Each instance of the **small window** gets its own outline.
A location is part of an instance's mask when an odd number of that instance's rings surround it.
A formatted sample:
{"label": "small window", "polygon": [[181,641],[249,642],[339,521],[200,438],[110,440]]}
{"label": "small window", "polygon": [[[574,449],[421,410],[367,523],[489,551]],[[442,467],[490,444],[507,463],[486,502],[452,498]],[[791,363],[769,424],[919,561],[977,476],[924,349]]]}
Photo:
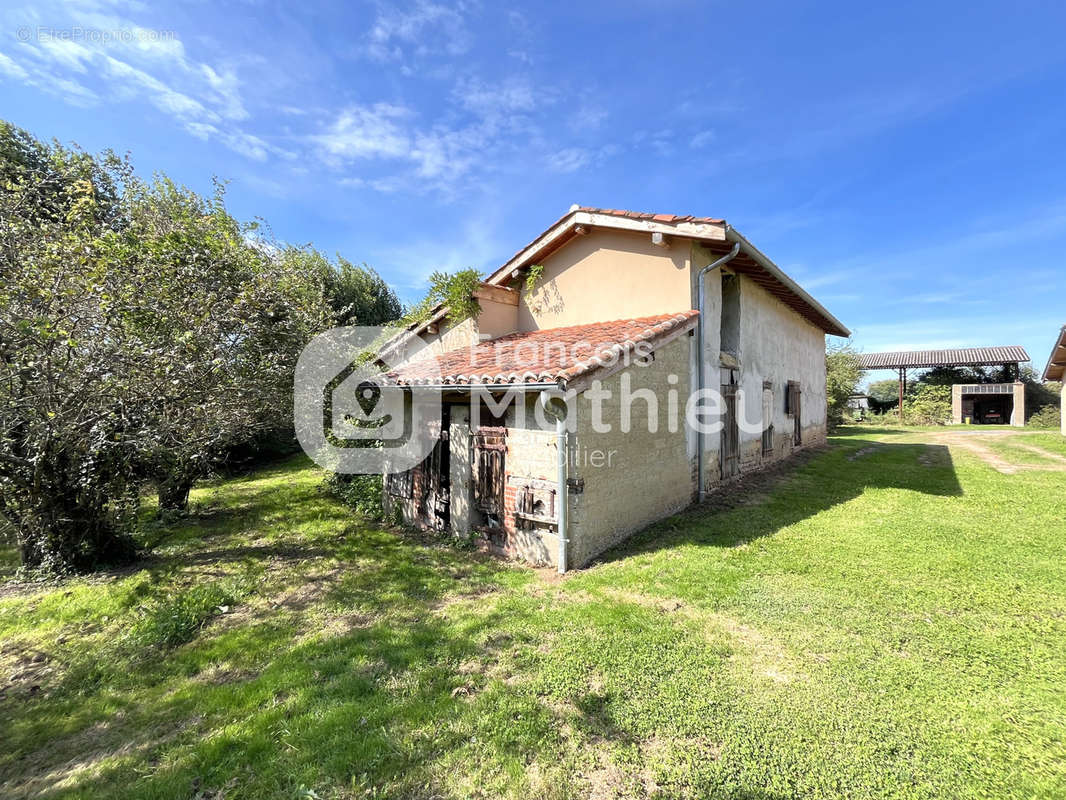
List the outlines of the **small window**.
{"label": "small window", "polygon": [[786,413],[794,422],[793,439],[794,445],[798,446],[802,444],[802,429],[801,410],[802,398],[801,387],[798,381],[789,381],[787,385],[786,394]]}
{"label": "small window", "polygon": [[390,473],[386,475],[386,490],[389,495],[400,498],[409,499],[413,496],[413,474],[412,470],[408,470],[398,473]]}
{"label": "small window", "polygon": [[784,394],[785,404],[785,414],[790,417],[796,416],[799,406],[799,398],[800,386],[797,381],[788,381],[786,385]]}
{"label": "small window", "polygon": [[721,283],[720,345],[721,351],[740,357],[740,338],[741,322],[740,277],[722,272]]}

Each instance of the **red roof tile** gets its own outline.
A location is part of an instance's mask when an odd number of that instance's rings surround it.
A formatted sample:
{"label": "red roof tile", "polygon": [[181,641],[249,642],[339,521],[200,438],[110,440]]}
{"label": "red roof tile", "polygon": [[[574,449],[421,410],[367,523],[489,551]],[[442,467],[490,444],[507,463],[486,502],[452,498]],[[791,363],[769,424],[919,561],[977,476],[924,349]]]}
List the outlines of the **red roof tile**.
{"label": "red roof tile", "polygon": [[437,355],[435,359],[419,357],[385,374],[386,382],[401,385],[423,385],[440,383],[450,385],[491,385],[525,383],[552,384],[584,376],[604,367],[609,367],[632,355],[640,343],[647,343],[652,349],[672,334],[680,334],[695,326],[699,314],[694,309],[677,313],[517,333]]}
{"label": "red roof tile", "polygon": [[614,209],[607,209],[582,206],[575,210],[591,213],[641,220],[648,220],[661,223],[674,224],[685,222],[690,222],[704,224],[724,224],[724,219],[686,215],[660,214]]}

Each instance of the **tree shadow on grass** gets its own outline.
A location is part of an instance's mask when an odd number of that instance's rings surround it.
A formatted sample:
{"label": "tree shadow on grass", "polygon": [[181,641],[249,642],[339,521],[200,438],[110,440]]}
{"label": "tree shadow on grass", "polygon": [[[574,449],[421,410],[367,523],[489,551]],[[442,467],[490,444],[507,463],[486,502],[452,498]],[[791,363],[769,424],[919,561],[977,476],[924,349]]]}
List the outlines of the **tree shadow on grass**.
{"label": "tree shadow on grass", "polygon": [[[339,569],[314,607],[303,604],[248,618],[233,626],[220,619],[187,645],[146,657],[118,652],[91,684],[64,686],[51,698],[32,699],[0,710],[12,758],[0,760],[0,795],[58,797],[74,791],[101,795],[208,797],[234,780],[245,796],[297,797],[302,786],[370,787],[387,783],[404,785],[403,797],[427,797],[444,792],[432,784],[422,765],[468,740],[460,727],[448,729],[448,721],[458,718],[482,679],[459,674],[460,662],[489,660],[496,646],[490,634],[506,623],[497,612],[485,613],[459,629],[437,611],[450,600],[493,590],[501,573],[512,569],[496,560],[443,548],[430,548],[390,533],[352,526],[327,554]],[[537,738],[553,736],[551,715],[530,709],[524,724],[535,727]],[[27,778],[26,763],[33,763],[31,782],[5,783],[13,773]],[[419,729],[444,725],[433,737],[419,734]],[[320,559],[320,547],[310,547],[307,554]]]}
{"label": "tree shadow on grass", "polygon": [[[688,542],[730,548],[766,536],[857,497],[870,488],[903,490],[945,497],[963,495],[948,446],[935,444],[896,444],[867,439],[849,438],[827,447],[804,451],[765,471],[752,473],[713,491],[705,502],[653,524],[592,562],[606,563]],[[731,512],[736,524],[725,527],[707,524]]]}
{"label": "tree shadow on grass", "polygon": [[845,425],[838,428],[834,433],[830,434],[831,438],[835,437],[848,438],[858,436],[863,436],[906,435],[914,432],[901,427],[876,427],[864,424],[862,425]]}

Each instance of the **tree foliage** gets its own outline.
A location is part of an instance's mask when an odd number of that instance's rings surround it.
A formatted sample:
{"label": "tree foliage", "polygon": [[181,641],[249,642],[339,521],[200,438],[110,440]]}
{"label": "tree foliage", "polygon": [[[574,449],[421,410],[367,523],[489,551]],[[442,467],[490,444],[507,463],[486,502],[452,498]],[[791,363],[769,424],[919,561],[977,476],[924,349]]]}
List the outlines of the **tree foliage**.
{"label": "tree foliage", "polygon": [[863,373],[860,365],[858,352],[848,342],[840,345],[828,345],[826,353],[826,376],[827,424],[831,430],[843,423],[847,399],[854,393]]}
{"label": "tree foliage", "polygon": [[951,385],[917,383],[913,392],[908,394],[904,399],[903,418],[904,423],[908,425],[946,425],[951,419]]}
{"label": "tree foliage", "polygon": [[885,379],[871,382],[867,391],[871,398],[881,405],[893,405],[898,403],[898,381],[895,379]]}
{"label": "tree foliage", "polygon": [[296,271],[249,241],[250,228],[237,223],[225,210],[221,186],[206,199],[161,177],[149,182],[138,180],[125,160],[42,143],[10,125],[0,124],[0,487],[0,511],[13,526],[24,565],[55,571],[86,568],[131,557],[134,550],[129,528],[144,478],[173,483],[179,496],[220,449],[267,426],[291,404],[291,369],[307,338],[333,321],[320,275]]}
{"label": "tree foliage", "polygon": [[334,311],[337,325],[362,326],[378,326],[397,320],[402,316],[403,310],[400,302],[394,291],[377,272],[365,264],[356,266],[338,254],[334,263],[311,246],[301,247],[287,247],[282,250],[280,259],[290,270],[303,270],[320,276],[325,288],[326,297]]}
{"label": "tree foliage", "polygon": [[480,313],[481,308],[475,294],[481,283],[482,277],[480,272],[472,267],[452,273],[438,270],[431,274],[429,280],[430,286],[425,297],[406,312],[401,321],[402,325],[424,321],[440,306],[447,306],[449,318],[454,324],[475,316]]}

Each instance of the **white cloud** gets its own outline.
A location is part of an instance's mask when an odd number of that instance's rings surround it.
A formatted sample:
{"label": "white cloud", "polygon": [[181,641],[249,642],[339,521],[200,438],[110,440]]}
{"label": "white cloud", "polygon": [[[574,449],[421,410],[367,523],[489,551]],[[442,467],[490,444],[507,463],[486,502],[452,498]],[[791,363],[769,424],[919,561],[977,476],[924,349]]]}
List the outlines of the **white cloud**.
{"label": "white cloud", "polygon": [[410,137],[401,126],[403,121],[411,116],[411,112],[403,106],[386,103],[378,103],[368,107],[353,106],[344,110],[330,126],[328,132],[311,137],[330,158],[353,159],[381,157],[390,158],[401,158],[410,155],[411,149]]}
{"label": "white cloud", "polygon": [[199,101],[174,89],[146,72],[110,56],[105,56],[103,62],[108,74],[114,79],[126,84],[128,88],[143,90],[154,105],[166,113],[182,119],[205,119],[215,121],[219,120],[219,114],[209,110]]}
{"label": "white cloud", "polygon": [[218,72],[208,64],[201,64],[200,69],[214,93],[216,102],[222,107],[224,116],[233,120],[245,120],[249,115],[241,99],[239,91],[239,82],[235,74],[231,71]]}
{"label": "white cloud", "polygon": [[[146,10],[137,3],[95,3],[61,5],[45,2],[31,10],[8,9],[0,12],[0,23],[37,33],[7,54],[0,54],[0,75],[27,83],[83,107],[106,101],[149,104],[178,121],[187,132],[201,139],[212,138],[240,154],[258,161],[266,158],[269,153],[286,154],[236,124],[250,117],[241,94],[241,83],[233,67],[196,61],[188,57],[183,43],[174,32],[147,29],[113,11],[138,15]],[[42,21],[62,20],[63,27],[47,28]]]}
{"label": "white cloud", "polygon": [[858,269],[842,269],[828,272],[822,272],[811,277],[796,278],[804,289],[812,291],[817,288],[833,285],[848,280],[854,280],[857,276],[863,274]]}
{"label": "white cloud", "polygon": [[441,4],[420,0],[405,8],[386,6],[380,10],[367,36],[364,51],[367,56],[376,61],[385,62],[401,61],[409,55],[423,57],[440,54],[453,56],[465,54],[470,46],[471,39],[464,17],[465,7],[461,4],[453,8]]}
{"label": "white cloud", "polygon": [[87,64],[92,60],[94,53],[91,49],[80,43],[74,41],[54,38],[46,38],[38,42],[39,51],[38,52],[42,59],[83,74],[87,71]]}
{"label": "white cloud", "polygon": [[658,155],[665,156],[673,153],[675,136],[673,129],[662,129],[655,131],[639,130],[633,136],[633,141],[636,146],[650,146]]}
{"label": "white cloud", "polygon": [[0,72],[19,80],[27,80],[29,77],[29,73],[17,63],[5,54],[0,51]]}
{"label": "white cloud", "polygon": [[587,151],[576,148],[565,148],[555,152],[548,156],[547,163],[549,168],[556,172],[567,173],[576,171],[587,165],[591,159],[590,155]]}
{"label": "white cloud", "polygon": [[689,145],[694,149],[699,149],[705,147],[713,141],[715,137],[715,131],[708,129],[695,134],[690,140]]}
{"label": "white cloud", "polygon": [[575,131],[582,132],[594,131],[599,129],[608,116],[608,112],[604,109],[599,107],[583,106],[571,117],[569,124],[570,128]]}
{"label": "white cloud", "polygon": [[455,90],[455,95],[464,108],[483,118],[493,118],[503,114],[533,111],[538,105],[535,90],[528,82],[513,78],[496,85],[488,85],[478,80],[464,82]]}
{"label": "white cloud", "polygon": [[346,107],[319,132],[305,136],[324,162],[333,165],[357,162],[380,162],[372,167],[391,171],[387,176],[350,175],[345,178],[358,180],[358,185],[383,192],[415,187],[451,193],[457,189],[464,179],[493,170],[507,169],[507,154],[541,154],[543,146],[533,113],[553,101],[550,97],[537,93],[530,82],[520,75],[490,83],[477,79],[460,80],[452,89],[453,112],[426,125],[422,116],[406,105],[384,102]]}

